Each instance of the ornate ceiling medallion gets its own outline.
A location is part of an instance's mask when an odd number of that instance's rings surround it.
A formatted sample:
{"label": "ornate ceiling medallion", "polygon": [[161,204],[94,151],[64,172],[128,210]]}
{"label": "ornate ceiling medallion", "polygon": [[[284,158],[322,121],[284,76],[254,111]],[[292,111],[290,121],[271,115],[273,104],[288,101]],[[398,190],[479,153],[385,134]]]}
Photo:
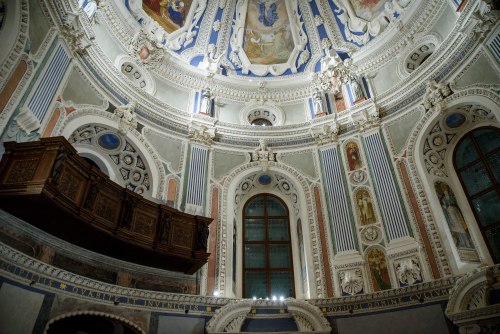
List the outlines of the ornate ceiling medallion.
{"label": "ornate ceiling medallion", "polygon": [[235,18],[232,28],[229,59],[237,69],[241,69],[241,73],[245,75],[252,74],[259,76],[271,75],[281,75],[288,71],[294,73],[309,60],[310,54],[307,48],[308,39],[303,28],[303,24],[297,0],[238,0]]}

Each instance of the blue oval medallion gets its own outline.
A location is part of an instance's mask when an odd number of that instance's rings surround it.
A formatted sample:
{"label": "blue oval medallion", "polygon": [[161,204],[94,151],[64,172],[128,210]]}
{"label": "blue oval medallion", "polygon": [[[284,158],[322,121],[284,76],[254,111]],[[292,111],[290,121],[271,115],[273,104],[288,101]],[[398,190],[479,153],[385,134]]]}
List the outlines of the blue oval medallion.
{"label": "blue oval medallion", "polygon": [[447,116],[445,121],[446,125],[450,128],[456,128],[462,125],[466,120],[465,116],[463,114],[459,113],[454,113],[448,116]]}
{"label": "blue oval medallion", "polygon": [[100,146],[104,148],[104,149],[111,150],[117,149],[121,145],[121,141],[120,137],[116,135],[111,133],[101,135],[98,139],[98,142]]}
{"label": "blue oval medallion", "polygon": [[258,179],[259,183],[263,185],[267,185],[271,183],[272,179],[271,176],[267,175],[261,175]]}

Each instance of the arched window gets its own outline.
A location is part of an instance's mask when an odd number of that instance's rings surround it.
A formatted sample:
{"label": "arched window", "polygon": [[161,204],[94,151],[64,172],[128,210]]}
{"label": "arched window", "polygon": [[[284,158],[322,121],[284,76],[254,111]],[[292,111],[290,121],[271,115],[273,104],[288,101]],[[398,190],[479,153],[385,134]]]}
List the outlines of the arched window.
{"label": "arched window", "polygon": [[483,235],[484,239],[496,264],[500,262],[500,130],[492,127],[482,127],[474,130],[465,135],[458,143],[454,153],[454,165],[467,197]]}
{"label": "arched window", "polygon": [[243,211],[243,298],[294,297],[294,284],[288,210],[285,204],[278,198],[269,194],[261,194],[250,199],[246,204]]}

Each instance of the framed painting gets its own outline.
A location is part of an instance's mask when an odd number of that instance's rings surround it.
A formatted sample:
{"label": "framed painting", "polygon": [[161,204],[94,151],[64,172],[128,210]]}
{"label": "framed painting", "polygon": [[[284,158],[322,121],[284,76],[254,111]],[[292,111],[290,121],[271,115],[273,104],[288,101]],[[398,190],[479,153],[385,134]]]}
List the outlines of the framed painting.
{"label": "framed painting", "polygon": [[297,68],[306,63],[310,56],[306,48],[308,41],[298,9],[298,0],[238,0],[236,7],[236,14],[232,29],[232,34],[230,42],[231,52],[228,58],[237,68],[241,68],[242,75],[252,73],[261,77],[269,74],[280,75],[289,70],[293,73],[297,73]]}

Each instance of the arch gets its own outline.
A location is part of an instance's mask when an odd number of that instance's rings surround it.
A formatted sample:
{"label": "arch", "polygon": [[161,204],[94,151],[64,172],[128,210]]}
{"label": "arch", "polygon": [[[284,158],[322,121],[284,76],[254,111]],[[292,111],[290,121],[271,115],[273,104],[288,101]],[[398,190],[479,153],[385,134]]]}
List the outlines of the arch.
{"label": "arch", "polygon": [[240,300],[229,303],[220,309],[209,321],[206,328],[206,332],[210,334],[221,333],[225,332],[234,333],[240,332],[241,328],[247,316],[253,308],[268,308],[285,307],[293,318],[297,326],[299,332],[304,334],[309,333],[326,334],[331,333],[332,329],[330,324],[321,311],[317,306],[312,305],[305,301],[289,298],[283,301],[246,300]]}
{"label": "arch", "polygon": [[146,334],[146,331],[138,325],[131,321],[121,316],[100,311],[88,310],[82,310],[78,311],[75,311],[62,314],[55,317],[49,320],[44,330],[44,334],[48,334],[49,332],[50,326],[54,324],[58,321],[72,317],[78,316],[87,315],[106,318],[119,321],[131,327],[141,334]]}
{"label": "arch", "polygon": [[[321,253],[318,222],[313,207],[313,198],[310,186],[299,171],[280,163],[271,162],[265,173],[278,173],[289,180],[290,183],[299,190],[297,200],[299,212],[291,217],[292,231],[296,230],[295,227],[295,219],[300,217],[304,227],[308,225],[309,229],[303,229],[305,242],[310,242],[310,247],[306,247],[306,255],[309,271],[315,277],[309,277],[311,295],[311,299],[317,296],[326,296],[326,288],[324,278],[324,270],[321,260]],[[226,235],[227,237],[220,240],[219,248],[216,259],[218,268],[225,268],[225,271],[221,271],[216,279],[215,286],[223,294],[230,290],[230,283],[227,285],[227,277],[230,276],[228,263],[231,259],[230,255],[231,251],[229,234],[232,229],[233,222],[237,209],[237,205],[234,201],[238,185],[246,178],[254,174],[262,174],[262,168],[258,162],[251,162],[234,169],[225,180],[222,192],[221,203],[227,203],[222,209],[220,223],[218,227],[218,235]],[[289,198],[283,197],[281,193],[275,189],[267,192],[279,196],[285,201],[289,208],[295,207]],[[294,255],[297,250],[293,250],[297,240],[295,232],[291,235],[292,243],[292,251]],[[248,198],[257,192],[248,192],[247,197]],[[298,273],[300,269],[294,267],[294,273]],[[240,198],[240,204],[246,198]],[[300,288],[296,286],[296,291],[300,292]]]}
{"label": "arch", "polygon": [[[429,233],[432,248],[440,255],[436,258],[441,274],[445,276],[467,271],[476,267],[457,261],[458,255],[451,250],[442,246],[450,243],[441,223],[444,219],[440,207],[436,207],[438,200],[434,188],[434,183],[431,179],[438,180],[440,176],[429,177],[421,153],[424,147],[426,138],[431,128],[454,108],[473,103],[477,105],[481,105],[493,111],[492,115],[497,119],[499,118],[498,112],[500,104],[500,97],[491,91],[480,86],[471,86],[461,90],[457,90],[451,85],[455,92],[444,100],[446,106],[442,112],[427,111],[415,126],[408,139],[405,154],[406,158],[403,162],[407,164],[410,178],[415,189],[423,189],[418,192],[417,200],[427,231],[438,231],[438,233]],[[466,220],[474,220],[472,213],[469,209],[463,211]],[[447,147],[451,152],[459,138],[455,138]],[[458,178],[452,173],[452,188],[458,183]],[[456,193],[460,203],[467,203],[460,195]],[[452,158],[448,153],[446,162],[449,166]],[[484,253],[479,249],[481,258],[485,261],[490,261],[484,258]],[[493,120],[487,120],[486,123],[490,124]],[[425,108],[420,105],[415,108]],[[460,131],[466,131],[465,127]],[[432,212],[431,215],[425,212]]]}
{"label": "arch", "polygon": [[117,181],[116,175],[113,166],[109,163],[108,159],[107,159],[98,152],[90,149],[86,147],[77,146],[75,147],[77,151],[80,156],[91,160],[99,167],[102,172],[109,176],[110,180]]}
{"label": "arch", "polygon": [[[151,173],[151,192],[153,197],[161,200],[164,198],[165,180],[166,173],[158,154],[145,137],[135,130],[131,130],[126,133],[126,138],[129,139],[142,154],[145,159]],[[83,124],[96,123],[102,124],[112,128],[117,129],[119,120],[118,117],[111,113],[94,107],[84,107],[73,112],[65,117],[58,129],[54,130],[54,134],[63,135],[66,139]]]}

